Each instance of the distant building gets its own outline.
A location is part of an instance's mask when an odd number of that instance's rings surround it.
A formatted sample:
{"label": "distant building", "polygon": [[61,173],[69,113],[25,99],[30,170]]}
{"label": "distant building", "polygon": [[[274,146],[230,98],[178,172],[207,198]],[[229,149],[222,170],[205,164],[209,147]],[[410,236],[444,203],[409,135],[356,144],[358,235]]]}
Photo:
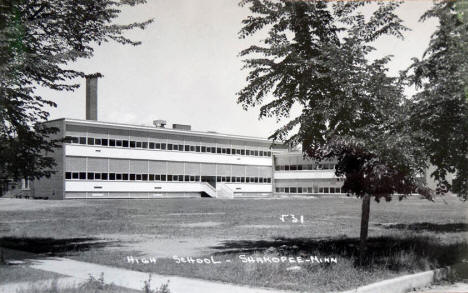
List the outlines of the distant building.
{"label": "distant building", "polygon": [[167,128],[165,120],[155,120],[154,127],[105,122],[97,121],[97,79],[99,75],[87,76],[86,105],[87,120],[67,119],[63,118],[47,122],[47,125],[59,128],[57,136],[66,139],[66,143],[53,154],[57,164],[55,175],[33,182],[32,193],[33,197],[55,199],[98,198],[156,198],[181,197],[215,197],[222,198],[245,197],[263,197],[301,195],[332,195],[341,193],[342,182],[334,174],[334,162],[325,162],[317,163],[303,158],[302,154],[277,146],[272,149],[272,142],[266,139],[209,132],[192,131],[189,125],[173,124],[172,128]]}

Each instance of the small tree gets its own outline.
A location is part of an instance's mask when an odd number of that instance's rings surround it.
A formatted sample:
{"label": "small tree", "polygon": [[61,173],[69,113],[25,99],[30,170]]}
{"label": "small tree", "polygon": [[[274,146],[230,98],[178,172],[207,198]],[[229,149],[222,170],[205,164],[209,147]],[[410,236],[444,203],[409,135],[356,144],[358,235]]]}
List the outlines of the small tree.
{"label": "small tree", "polygon": [[247,57],[244,68],[250,70],[247,80],[247,86],[238,93],[238,100],[245,108],[260,105],[260,117],[288,118],[292,107],[296,105],[301,111],[299,115],[274,132],[270,138],[301,145],[304,154],[318,160],[329,158],[337,158],[336,174],[345,177],[343,190],[362,198],[362,210],[360,244],[360,263],[363,263],[366,250],[370,207],[370,198],[390,200],[395,193],[401,198],[416,191],[430,197],[429,191],[422,186],[420,179],[427,165],[422,151],[412,145],[414,134],[405,122],[411,110],[404,102],[403,89],[398,78],[388,76],[387,67],[390,57],[383,57],[370,62],[369,53],[373,51],[372,42],[383,36],[394,36],[402,38],[402,31],[408,29],[401,24],[401,19],[393,12],[399,5],[394,2],[380,2],[375,4],[372,15],[367,19],[360,8],[367,6],[368,2],[287,1],[243,0],[240,5],[248,6],[252,14],[243,20],[243,27],[240,32],[241,39],[250,36],[263,29],[268,31],[262,45],[254,45],[241,52],[240,56]]}
{"label": "small tree", "polygon": [[5,0],[0,3],[0,179],[37,178],[53,174],[54,160],[47,155],[56,147],[58,141],[50,138],[57,129],[39,124],[46,121],[49,115],[47,107],[57,107],[52,101],[35,93],[36,87],[40,86],[58,91],[72,91],[79,86],[71,82],[75,78],[84,76],[83,72],[67,68],[68,64],[82,58],[92,58],[94,51],[92,45],[113,40],[122,44],[139,45],[122,34],[135,28],[144,29],[152,20],[124,25],[119,25],[114,23],[124,6],[132,6],[146,2],[142,0],[85,0],[81,1],[65,0]]}

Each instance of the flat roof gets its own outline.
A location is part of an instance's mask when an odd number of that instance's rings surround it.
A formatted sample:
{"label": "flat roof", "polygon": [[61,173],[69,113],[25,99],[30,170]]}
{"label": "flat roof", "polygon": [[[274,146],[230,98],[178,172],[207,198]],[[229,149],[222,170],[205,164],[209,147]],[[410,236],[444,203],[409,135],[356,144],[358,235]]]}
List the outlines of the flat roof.
{"label": "flat roof", "polygon": [[62,118],[58,119],[50,120],[46,122],[61,121],[62,119],[66,123],[85,126],[90,126],[105,127],[117,129],[127,129],[144,131],[148,131],[160,133],[168,133],[202,137],[222,138],[229,139],[236,139],[246,141],[252,141],[266,143],[272,143],[272,141],[264,138],[255,137],[251,136],[245,136],[230,134],[225,134],[216,132],[206,131],[199,131],[187,130],[149,126],[120,123],[119,123],[89,120]]}

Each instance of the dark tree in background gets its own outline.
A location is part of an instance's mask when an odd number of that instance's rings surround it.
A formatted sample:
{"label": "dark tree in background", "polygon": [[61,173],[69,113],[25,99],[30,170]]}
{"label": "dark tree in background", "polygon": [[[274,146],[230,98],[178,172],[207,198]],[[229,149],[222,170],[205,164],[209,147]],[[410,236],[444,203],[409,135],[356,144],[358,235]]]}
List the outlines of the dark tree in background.
{"label": "dark tree in background", "polygon": [[[337,158],[336,174],[345,178],[343,190],[362,198],[360,263],[365,262],[370,206],[370,198],[390,200],[396,194],[401,198],[417,192],[430,199],[433,194],[424,184],[423,175],[428,166],[429,154],[424,146],[415,142],[419,135],[408,121],[413,114],[413,103],[406,101],[403,93],[404,85],[400,78],[388,75],[388,64],[390,56],[371,60],[370,53],[374,51],[373,42],[382,37],[403,37],[402,32],[407,29],[395,12],[399,4],[394,2],[297,1],[243,0],[240,4],[249,8],[251,15],[244,19],[240,35],[241,39],[259,32],[266,33],[266,37],[261,44],[254,45],[240,53],[244,58],[244,68],[249,70],[246,86],[238,94],[238,102],[246,109],[260,105],[260,117],[275,117],[280,121],[296,111],[300,113],[271,135],[272,139],[294,145],[300,145],[305,155],[317,160]],[[371,12],[368,18],[363,15],[362,7]]]}
{"label": "dark tree in background", "polygon": [[57,141],[51,138],[57,129],[44,127],[40,122],[46,121],[49,115],[47,108],[57,106],[49,99],[38,95],[34,92],[38,86],[59,91],[72,91],[78,87],[72,80],[85,74],[67,67],[70,63],[82,58],[91,58],[93,54],[93,45],[98,45],[104,42],[113,41],[123,44],[136,45],[140,44],[127,38],[122,34],[135,28],[144,29],[152,20],[121,25],[115,23],[123,7],[146,3],[144,0],[12,0],[2,0],[0,4],[0,180],[26,178],[38,178],[51,175],[55,164],[52,158],[47,156],[57,145]]}
{"label": "dark tree in background", "polygon": [[[421,19],[423,21],[431,17],[436,17],[439,21],[439,26],[431,38],[430,43],[421,60],[414,58],[408,76],[410,84],[415,86],[419,91],[411,101],[411,110],[409,122],[415,134],[416,143],[422,146],[430,161],[436,168],[431,175],[438,181],[437,191],[441,193],[449,191],[456,193],[466,200],[468,196],[468,20],[465,8],[462,4],[467,1],[445,1],[436,3],[433,8],[426,12]],[[448,179],[449,174],[453,175],[452,183]]]}

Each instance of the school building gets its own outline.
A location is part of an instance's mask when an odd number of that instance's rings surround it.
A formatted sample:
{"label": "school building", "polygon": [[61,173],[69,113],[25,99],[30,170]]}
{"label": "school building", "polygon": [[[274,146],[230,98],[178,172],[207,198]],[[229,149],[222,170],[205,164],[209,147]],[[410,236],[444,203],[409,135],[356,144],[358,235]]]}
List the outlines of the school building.
{"label": "school building", "polygon": [[342,180],[334,175],[334,161],[317,162],[304,158],[302,154],[279,145],[274,145],[267,139],[238,135],[196,131],[192,130],[190,125],[174,124],[170,128],[164,120],[154,120],[154,126],[143,126],[97,121],[97,83],[98,75],[89,75],[86,81],[86,120],[70,119],[65,118],[49,121],[48,125],[59,129],[56,137],[65,138],[65,143],[52,154],[57,163],[56,173],[49,178],[45,178],[31,182],[31,197],[52,199],[107,198],[158,198],[181,197],[209,197],[218,198],[300,196],[325,195],[333,196],[341,193]]}

